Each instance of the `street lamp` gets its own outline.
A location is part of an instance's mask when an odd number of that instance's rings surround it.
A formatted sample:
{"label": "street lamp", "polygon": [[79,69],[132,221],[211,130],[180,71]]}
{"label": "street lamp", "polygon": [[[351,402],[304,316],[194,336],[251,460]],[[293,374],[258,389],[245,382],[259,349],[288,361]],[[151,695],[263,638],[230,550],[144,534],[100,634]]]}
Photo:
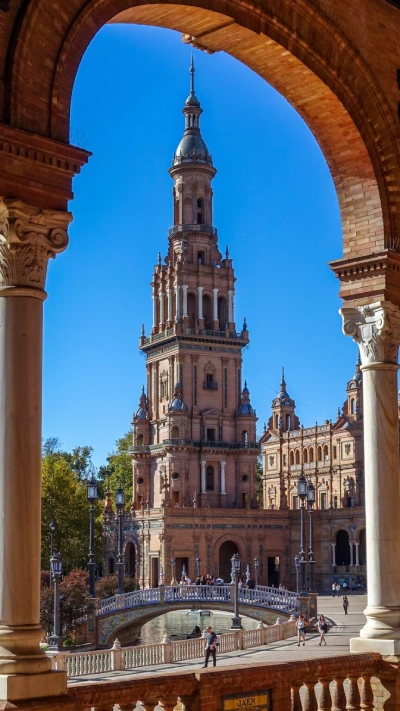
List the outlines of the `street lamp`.
{"label": "street lamp", "polygon": [[56,651],[61,651],[63,640],[60,625],[60,603],[59,584],[62,573],[62,556],[58,553],[54,553],[51,559],[51,569],[54,586],[54,606],[53,629],[53,633],[49,639],[49,650]]}
{"label": "street lamp", "polygon": [[299,575],[300,559],[298,555],[296,555],[294,559],[295,566],[296,572],[296,591],[298,595],[299,593]]}
{"label": "street lamp", "polygon": [[124,565],[122,553],[122,543],[123,533],[122,528],[123,520],[123,512],[125,500],[124,492],[121,486],[116,490],[116,502],[118,521],[118,542],[117,565],[118,584],[117,589],[117,594],[124,594]]}
{"label": "street lamp", "polygon": [[300,571],[301,575],[300,578],[301,582],[300,587],[300,596],[306,596],[306,568],[305,543],[305,522],[304,518],[305,504],[305,500],[307,497],[307,482],[303,472],[301,472],[297,483],[298,494],[301,504],[300,508],[301,518],[301,530],[300,553]]}
{"label": "street lamp", "polygon": [[251,577],[250,564],[247,564],[246,571],[246,584],[247,584]]}
{"label": "street lamp", "polygon": [[50,531],[50,561],[53,556],[54,552],[54,536],[56,529],[56,525],[54,520],[53,517],[49,525]]}
{"label": "street lamp", "polygon": [[87,498],[90,504],[90,522],[89,545],[88,572],[89,570],[89,598],[95,598],[95,567],[94,544],[94,504],[98,497],[98,488],[96,479],[93,477],[87,480]]}
{"label": "street lamp", "polygon": [[315,561],[313,551],[314,538],[313,533],[313,508],[315,501],[315,490],[314,486],[310,480],[307,489],[307,498],[309,514],[309,552],[308,556],[309,566],[309,592],[315,592]]}
{"label": "street lamp", "polygon": [[200,557],[197,556],[196,559],[196,568],[197,578],[200,578],[200,569],[201,561]]}
{"label": "street lamp", "polygon": [[258,585],[258,573],[259,561],[257,557],[255,557],[254,560],[255,578],[255,582],[256,588]]}
{"label": "street lamp", "polygon": [[176,562],[175,558],[172,558],[171,563],[172,569],[172,573],[171,586],[176,586],[177,584],[177,582],[175,578],[175,570]]}
{"label": "street lamp", "polygon": [[232,619],[232,625],[231,629],[236,630],[242,629],[241,622],[239,615],[239,605],[238,584],[240,573],[241,565],[240,558],[238,554],[234,554],[231,558],[231,577],[232,583],[234,587],[233,589],[234,615]]}

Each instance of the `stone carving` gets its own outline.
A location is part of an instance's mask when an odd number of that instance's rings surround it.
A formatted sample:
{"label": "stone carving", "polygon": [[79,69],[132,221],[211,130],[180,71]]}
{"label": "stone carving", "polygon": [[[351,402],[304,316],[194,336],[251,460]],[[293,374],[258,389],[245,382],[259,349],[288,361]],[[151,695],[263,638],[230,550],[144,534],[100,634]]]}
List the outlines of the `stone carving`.
{"label": "stone carving", "polygon": [[363,365],[382,362],[397,363],[400,338],[400,308],[387,301],[381,301],[357,307],[343,307],[340,311],[343,321],[343,333],[350,336],[359,344],[361,359]]}
{"label": "stone carving", "polygon": [[48,260],[64,250],[68,244],[67,228],[72,218],[71,214],[67,212],[47,210],[41,210],[17,200],[7,199],[0,201],[0,290],[18,287],[26,287],[44,290]]}

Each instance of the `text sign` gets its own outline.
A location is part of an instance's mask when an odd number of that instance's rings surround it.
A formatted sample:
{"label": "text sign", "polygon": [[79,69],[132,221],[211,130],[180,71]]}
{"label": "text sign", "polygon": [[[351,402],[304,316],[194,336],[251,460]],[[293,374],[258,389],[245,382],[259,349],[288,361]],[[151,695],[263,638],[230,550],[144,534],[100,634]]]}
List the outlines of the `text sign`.
{"label": "text sign", "polygon": [[263,690],[245,694],[223,697],[223,711],[242,711],[246,709],[253,711],[271,711],[271,697],[270,690]]}

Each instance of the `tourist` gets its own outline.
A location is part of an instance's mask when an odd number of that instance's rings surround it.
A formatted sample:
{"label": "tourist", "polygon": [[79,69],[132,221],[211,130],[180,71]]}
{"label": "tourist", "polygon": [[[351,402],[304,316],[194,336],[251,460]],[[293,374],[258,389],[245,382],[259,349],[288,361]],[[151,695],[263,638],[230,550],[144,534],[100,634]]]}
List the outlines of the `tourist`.
{"label": "tourist", "polygon": [[206,630],[204,631],[203,636],[206,640],[205,655],[205,662],[203,668],[207,668],[210,655],[212,656],[213,660],[213,666],[216,667],[216,649],[217,635],[213,631],[211,626],[208,626]]}
{"label": "tourist", "polygon": [[298,645],[299,647],[302,640],[303,642],[303,647],[305,644],[305,635],[306,621],[303,615],[300,615],[296,623],[298,638]]}
{"label": "tourist", "polygon": [[347,611],[349,606],[349,602],[347,596],[348,595],[343,595],[342,601],[343,607],[346,616],[348,614]]}
{"label": "tourist", "polygon": [[320,641],[319,646],[323,645],[322,644],[326,645],[325,634],[327,633],[328,629],[328,624],[326,620],[322,614],[319,616],[318,625],[318,629],[320,636]]}
{"label": "tourist", "polygon": [[334,581],[332,584],[332,596],[335,597],[336,595],[336,584]]}
{"label": "tourist", "polygon": [[255,589],[255,584],[254,580],[250,577],[248,581],[247,582],[247,588],[250,589]]}
{"label": "tourist", "polygon": [[340,583],[337,583],[336,586],[336,594],[339,598],[341,589]]}

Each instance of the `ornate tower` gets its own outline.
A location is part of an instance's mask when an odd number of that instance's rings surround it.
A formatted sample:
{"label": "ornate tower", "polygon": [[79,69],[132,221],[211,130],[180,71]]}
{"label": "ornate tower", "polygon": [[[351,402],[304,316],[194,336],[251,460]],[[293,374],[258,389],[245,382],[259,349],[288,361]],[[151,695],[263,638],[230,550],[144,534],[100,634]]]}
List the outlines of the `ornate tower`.
{"label": "ornate tower", "polygon": [[270,430],[276,430],[282,432],[286,432],[290,430],[296,430],[299,426],[299,421],[295,413],[295,401],[291,399],[286,390],[286,383],[284,377],[284,368],[282,368],[282,377],[280,385],[280,391],[277,397],[272,401],[272,416],[269,421],[268,425]]}
{"label": "ornate tower", "polygon": [[363,415],[363,392],[362,383],[361,360],[359,355],[357,360],[355,373],[352,379],[347,384],[347,400],[343,407],[343,414],[356,421],[361,420]]}
{"label": "ornate tower", "polygon": [[212,224],[213,193],[211,183],[216,173],[211,156],[200,132],[201,107],[194,88],[194,63],[190,67],[190,93],[183,108],[185,120],[184,134],[175,152],[169,172],[173,181],[173,225],[169,231],[168,250],[164,261],[159,253],[152,280],[153,320],[151,335],[140,339],[140,349],[146,356],[147,380],[147,398],[143,391],[133,422],[133,510],[138,510],[143,502],[149,500],[151,509],[170,509],[186,507],[239,508],[256,508],[256,464],[259,447],[256,443],[256,415],[251,405],[247,385],[242,389],[242,349],[250,342],[246,321],[237,333],[234,312],[235,274],[227,248],[223,259],[219,250],[216,229]]}

